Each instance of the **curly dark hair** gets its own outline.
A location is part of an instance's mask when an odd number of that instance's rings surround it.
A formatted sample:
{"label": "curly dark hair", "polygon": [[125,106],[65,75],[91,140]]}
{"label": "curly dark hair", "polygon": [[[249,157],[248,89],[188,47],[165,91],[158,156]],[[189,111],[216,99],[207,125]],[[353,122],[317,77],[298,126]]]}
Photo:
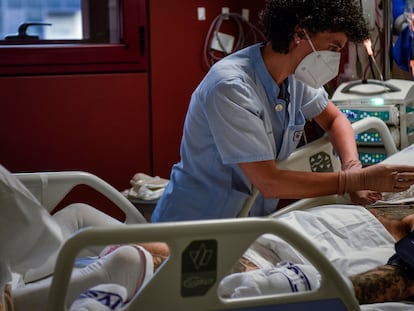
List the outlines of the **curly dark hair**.
{"label": "curly dark hair", "polygon": [[272,47],[275,52],[288,53],[289,42],[293,39],[295,26],[298,26],[305,29],[310,33],[315,34],[319,32],[345,32],[349,41],[359,43],[363,41],[369,37],[368,24],[364,17],[360,4],[355,0],[267,0],[265,9],[261,12],[260,17],[261,22],[266,39],[271,42]]}

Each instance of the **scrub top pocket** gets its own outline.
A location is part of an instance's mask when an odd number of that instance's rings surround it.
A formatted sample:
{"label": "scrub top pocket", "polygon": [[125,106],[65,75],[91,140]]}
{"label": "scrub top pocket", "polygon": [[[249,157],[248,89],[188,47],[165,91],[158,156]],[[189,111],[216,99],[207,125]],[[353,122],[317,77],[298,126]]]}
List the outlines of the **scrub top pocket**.
{"label": "scrub top pocket", "polygon": [[296,149],[298,144],[300,141],[303,134],[304,128],[304,124],[300,125],[290,125],[285,131],[283,138],[282,144],[277,156],[277,160],[284,160]]}

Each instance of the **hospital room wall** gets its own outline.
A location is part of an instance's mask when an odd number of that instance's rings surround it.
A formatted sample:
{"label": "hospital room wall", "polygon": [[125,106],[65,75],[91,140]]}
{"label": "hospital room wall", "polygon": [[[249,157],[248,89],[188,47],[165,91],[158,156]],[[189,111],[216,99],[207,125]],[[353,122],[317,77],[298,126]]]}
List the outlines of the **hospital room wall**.
{"label": "hospital room wall", "polygon": [[[136,171],[150,172],[149,143],[148,73],[127,73],[125,74],[69,75],[10,77],[0,77],[1,102],[0,123],[0,163],[12,172],[75,170],[88,171],[102,178],[121,190],[129,187],[129,180]],[[89,189],[80,187],[70,194],[74,201],[80,198],[116,216],[123,216],[115,212],[112,205],[105,199],[92,193]]]}

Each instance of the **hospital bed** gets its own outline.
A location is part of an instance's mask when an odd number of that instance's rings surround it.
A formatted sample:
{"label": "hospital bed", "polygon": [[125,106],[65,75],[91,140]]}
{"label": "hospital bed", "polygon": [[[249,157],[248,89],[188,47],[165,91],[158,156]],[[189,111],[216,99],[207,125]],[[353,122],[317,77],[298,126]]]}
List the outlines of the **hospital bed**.
{"label": "hospital bed", "polygon": [[[57,263],[59,270],[55,272],[49,299],[48,311],[64,310],[64,298],[73,264],[77,253],[86,246],[113,243],[164,241],[169,245],[171,254],[168,259],[151,280],[137,295],[126,310],[261,310],[341,310],[358,310],[358,306],[348,281],[338,273],[320,251],[310,243],[305,236],[298,235],[295,230],[276,219],[266,218],[244,218],[239,220],[196,221],[175,223],[132,225],[126,227],[105,229],[99,228],[92,228],[81,232],[66,242],[60,253]],[[319,290],[286,295],[280,295],[272,297],[234,300],[225,300],[218,297],[217,290],[219,282],[253,241],[264,233],[274,233],[297,247],[314,265],[322,274],[322,282]],[[207,269],[190,268],[181,264],[192,253],[204,251],[210,255],[206,264]]]}
{"label": "hospital bed", "polygon": [[[243,218],[227,220],[181,222],[177,223],[145,224],[143,217],[122,198],[115,194],[110,196],[126,213],[130,223],[128,226],[105,228],[88,228],[76,234],[64,244],[59,255],[48,301],[48,311],[68,310],[64,303],[69,279],[75,259],[80,250],[90,245],[103,245],[136,242],[165,241],[170,246],[171,255],[146,286],[140,290],[129,305],[127,310],[171,310],[171,307],[180,310],[253,310],[305,310],[309,309],[326,310],[360,310],[359,306],[353,295],[352,287],[349,281],[337,272],[329,260],[304,235],[277,219],[278,213],[268,218]],[[218,284],[249,245],[265,232],[275,234],[296,248],[318,269],[322,278],[321,285],[316,291],[237,299],[223,299],[217,295]],[[95,181],[93,176],[80,172],[72,172],[70,187],[63,180],[66,173],[16,174],[19,178],[34,191],[50,211],[61,198],[48,198],[46,189],[54,189],[52,185],[55,181],[62,184],[60,186],[66,194],[79,181],[73,182],[78,179],[77,175],[81,175],[81,181],[105,192],[112,192],[111,187]],[[304,156],[310,158],[316,155],[325,154],[329,155],[334,171],[339,169],[339,162],[332,147],[325,136],[319,140],[300,149],[281,165],[287,168],[313,170],[302,160]],[[388,153],[392,154],[397,151],[390,135],[384,123],[375,117],[352,124],[356,133],[373,128],[380,132]],[[345,198],[338,196],[331,196],[316,199],[302,200],[286,208],[282,212],[326,204],[344,202]],[[196,268],[192,270],[183,264],[188,256],[202,250],[211,255],[212,262],[207,269]],[[246,203],[245,212],[250,207]],[[56,189],[51,193],[56,194]]]}

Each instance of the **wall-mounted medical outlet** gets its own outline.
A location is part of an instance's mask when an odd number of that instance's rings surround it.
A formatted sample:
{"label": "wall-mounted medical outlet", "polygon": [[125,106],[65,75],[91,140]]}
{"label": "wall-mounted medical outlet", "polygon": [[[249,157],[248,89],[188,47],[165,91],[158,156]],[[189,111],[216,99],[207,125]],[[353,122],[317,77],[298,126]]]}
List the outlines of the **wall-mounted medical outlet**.
{"label": "wall-mounted medical outlet", "polygon": [[225,15],[227,16],[223,19],[227,19],[225,20],[229,19],[228,15],[230,14],[230,9],[227,7],[222,7],[221,13],[224,15]]}
{"label": "wall-mounted medical outlet", "polygon": [[198,7],[197,10],[197,17],[199,21],[203,21],[206,20],[206,11],[205,7]]}
{"label": "wall-mounted medical outlet", "polygon": [[247,21],[249,21],[249,9],[242,9],[242,14],[243,18]]}
{"label": "wall-mounted medical outlet", "polygon": [[234,41],[234,36],[219,32],[215,32],[212,39],[211,44],[211,48],[218,51],[224,52],[228,54],[232,52],[233,51]]}

